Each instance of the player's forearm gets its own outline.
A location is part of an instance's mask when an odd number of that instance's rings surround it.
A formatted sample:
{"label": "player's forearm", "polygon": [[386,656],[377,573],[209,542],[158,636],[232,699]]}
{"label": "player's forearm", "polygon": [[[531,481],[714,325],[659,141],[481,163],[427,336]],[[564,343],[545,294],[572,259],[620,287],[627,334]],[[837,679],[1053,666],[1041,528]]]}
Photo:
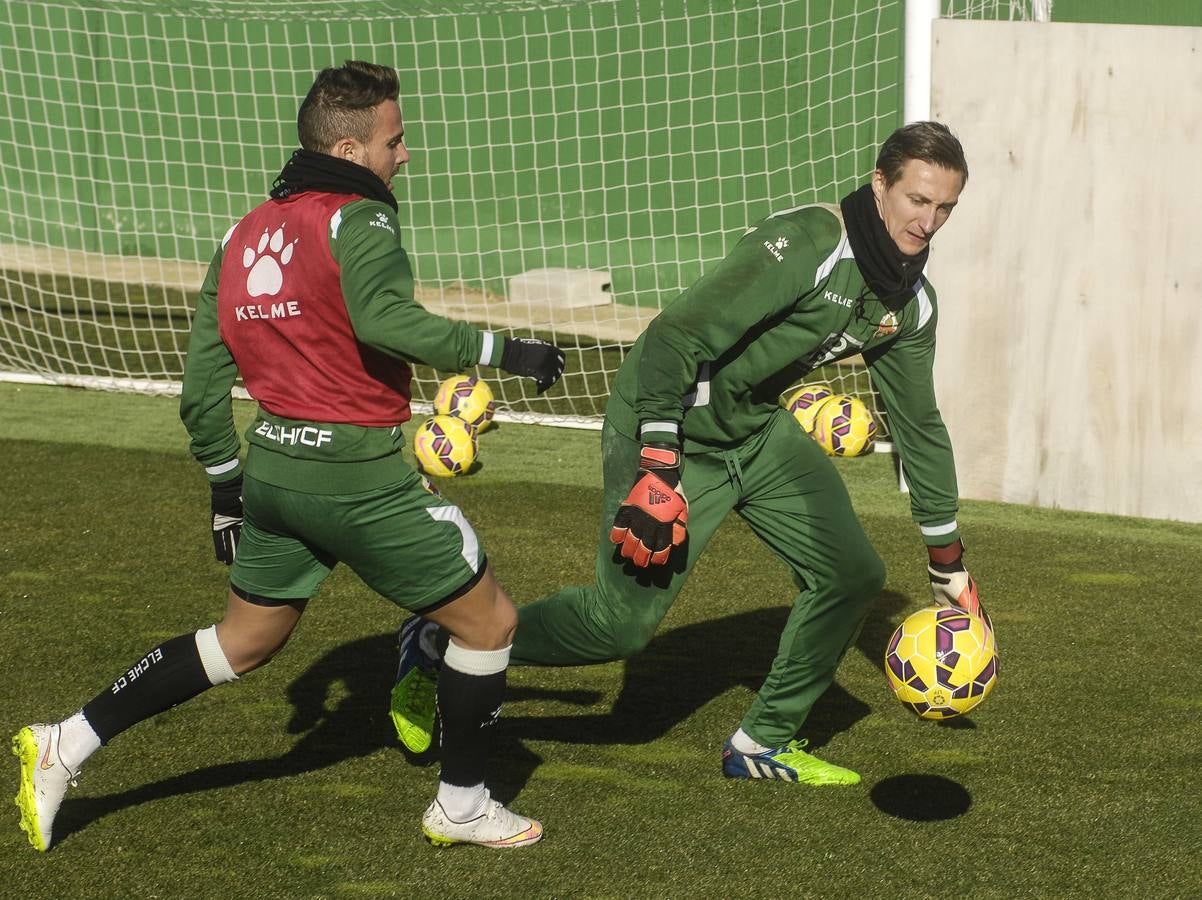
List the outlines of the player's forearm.
{"label": "player's forearm", "polygon": [[241,444],[234,424],[231,391],[237,375],[237,366],[219,334],[217,307],[217,283],[222,254],[219,249],[212,262],[194,308],[180,403],[180,416],[191,438],[191,450],[196,459],[205,467],[211,481],[222,481],[238,475],[238,460]]}
{"label": "player's forearm", "polygon": [[684,411],[684,398],[695,381],[699,365],[695,348],[690,344],[685,333],[668,325],[653,323],[645,336],[638,371],[638,393],[635,399],[634,409],[639,421],[650,423],[658,433],[669,433],[678,437]]}
{"label": "player's forearm", "polygon": [[954,457],[949,435],[934,404],[919,413],[903,404],[890,405],[889,397],[884,397],[889,414],[890,434],[897,448],[910,497],[912,518],[919,527],[925,545],[936,546],[951,543],[959,538],[957,521],[958,495]]}
{"label": "player's forearm", "polygon": [[890,435],[898,451],[910,496],[912,516],[928,546],[938,546],[956,541],[959,537],[957,522],[958,492],[952,444],[937,405],[933,386],[934,318],[923,329],[904,336],[886,349],[865,355],[872,381],[887,409]]}
{"label": "player's forearm", "polygon": [[910,491],[912,519],[919,528],[924,545],[938,547],[960,540],[960,535],[957,518],[958,502],[953,463],[949,455],[946,463],[933,470],[934,478],[918,470],[917,477],[911,477],[915,470],[905,465],[903,456],[903,473]]}
{"label": "player's forearm", "polygon": [[456,321],[431,313],[415,301],[385,291],[352,313],[351,320],[357,340],[389,355],[428,365],[443,371],[458,372],[476,365],[498,365],[501,357],[501,338],[490,332],[482,331],[469,323]]}
{"label": "player's forearm", "polygon": [[190,449],[193,455],[205,467],[211,481],[220,481],[234,477],[238,472],[238,459],[241,448],[233,417],[231,391],[237,371],[231,357],[227,365],[205,359],[205,354],[190,351],[181,395],[180,416],[191,438]]}

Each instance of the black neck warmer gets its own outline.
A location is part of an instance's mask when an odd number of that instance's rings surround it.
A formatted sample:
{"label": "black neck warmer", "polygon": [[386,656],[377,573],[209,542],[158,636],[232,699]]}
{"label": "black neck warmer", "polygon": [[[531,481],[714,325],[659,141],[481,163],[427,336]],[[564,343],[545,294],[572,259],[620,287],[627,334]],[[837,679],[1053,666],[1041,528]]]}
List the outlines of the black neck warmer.
{"label": "black neck warmer", "polygon": [[910,291],[926,263],[929,247],[911,257],[902,253],[889,235],[878,211],[871,184],[867,184],[842,199],[841,205],[845,225],[858,268],[872,292],[882,301],[899,300]]}
{"label": "black neck warmer", "polygon": [[397,201],[383,181],[372,171],[355,163],[326,154],[299,148],[294,152],[273,184],[270,196],[275,199],[283,199],[294,194],[310,191],[353,194],[386,203],[394,210],[398,209]]}

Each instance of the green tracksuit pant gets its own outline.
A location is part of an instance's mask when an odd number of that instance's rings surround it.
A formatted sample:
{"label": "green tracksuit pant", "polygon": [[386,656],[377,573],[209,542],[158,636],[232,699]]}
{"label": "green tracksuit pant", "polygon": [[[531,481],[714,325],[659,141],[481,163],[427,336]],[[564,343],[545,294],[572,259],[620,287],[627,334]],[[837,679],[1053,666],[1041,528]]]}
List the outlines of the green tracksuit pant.
{"label": "green tracksuit pant", "polygon": [[865,535],[834,465],[783,409],[763,430],[732,450],[687,454],[682,467],[682,488],[689,502],[688,539],[664,565],[640,571],[618,556],[609,538],[610,525],[636,474],[641,446],[606,424],[602,433],[604,493],[594,585],[567,589],[519,609],[519,621],[510,661],[516,665],[577,665],[624,659],[644,649],[673,603],[698,557],[732,508],[790,569],[798,589],[770,670],[741,726],[757,742],[777,748],[794,738],[816,700],[832,683],[837,665],[855,638],[884,581],[884,565]]}

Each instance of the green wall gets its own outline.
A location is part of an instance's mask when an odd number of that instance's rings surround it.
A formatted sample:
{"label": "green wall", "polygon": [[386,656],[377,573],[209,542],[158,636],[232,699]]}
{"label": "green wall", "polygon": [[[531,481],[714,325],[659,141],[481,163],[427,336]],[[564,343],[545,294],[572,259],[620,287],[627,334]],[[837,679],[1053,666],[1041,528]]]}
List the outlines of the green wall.
{"label": "green wall", "polygon": [[1202,0],[1054,0],[1052,11],[1052,21],[1088,23],[1190,26],[1197,27],[1202,26]]}

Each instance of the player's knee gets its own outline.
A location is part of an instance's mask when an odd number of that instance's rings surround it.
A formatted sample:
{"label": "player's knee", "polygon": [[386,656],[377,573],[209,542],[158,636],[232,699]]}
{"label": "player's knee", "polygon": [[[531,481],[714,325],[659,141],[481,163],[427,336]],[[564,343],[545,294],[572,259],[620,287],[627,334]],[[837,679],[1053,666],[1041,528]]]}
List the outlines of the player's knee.
{"label": "player's knee", "polygon": [[625,659],[633,656],[645,649],[653,636],[654,632],[636,631],[631,630],[624,633],[612,636],[611,645],[611,652],[614,659]]}
{"label": "player's knee", "polygon": [[585,591],[581,608],[581,616],[592,636],[596,650],[610,660],[626,659],[636,655],[645,649],[654,636],[672,600],[663,596],[654,598],[641,594],[630,596],[619,590],[611,590],[605,583],[601,583]]}
{"label": "player's knee", "polygon": [[843,593],[848,599],[856,602],[871,603],[879,594],[885,584],[886,570],[884,562],[871,546],[866,543],[858,552],[846,556],[840,571],[840,581]]}
{"label": "player's knee", "polygon": [[220,646],[232,669],[238,676],[268,664],[276,654],[287,642],[287,634],[281,638],[278,634],[234,632],[227,629],[223,630],[219,624],[217,633]]}
{"label": "player's knee", "polygon": [[507,593],[492,579],[482,585],[484,592],[468,597],[468,604],[456,618],[446,624],[449,631],[463,646],[473,650],[490,651],[507,647],[512,644],[518,621],[517,609]]}
{"label": "player's knee", "polygon": [[653,621],[639,617],[633,617],[619,621],[608,621],[604,633],[608,655],[614,659],[623,659],[631,657],[643,651],[653,638],[659,622],[658,618]]}
{"label": "player's knee", "polygon": [[517,609],[511,600],[502,590],[498,590],[498,595],[493,604],[490,620],[486,623],[485,630],[491,649],[498,649],[512,645],[518,621]]}

